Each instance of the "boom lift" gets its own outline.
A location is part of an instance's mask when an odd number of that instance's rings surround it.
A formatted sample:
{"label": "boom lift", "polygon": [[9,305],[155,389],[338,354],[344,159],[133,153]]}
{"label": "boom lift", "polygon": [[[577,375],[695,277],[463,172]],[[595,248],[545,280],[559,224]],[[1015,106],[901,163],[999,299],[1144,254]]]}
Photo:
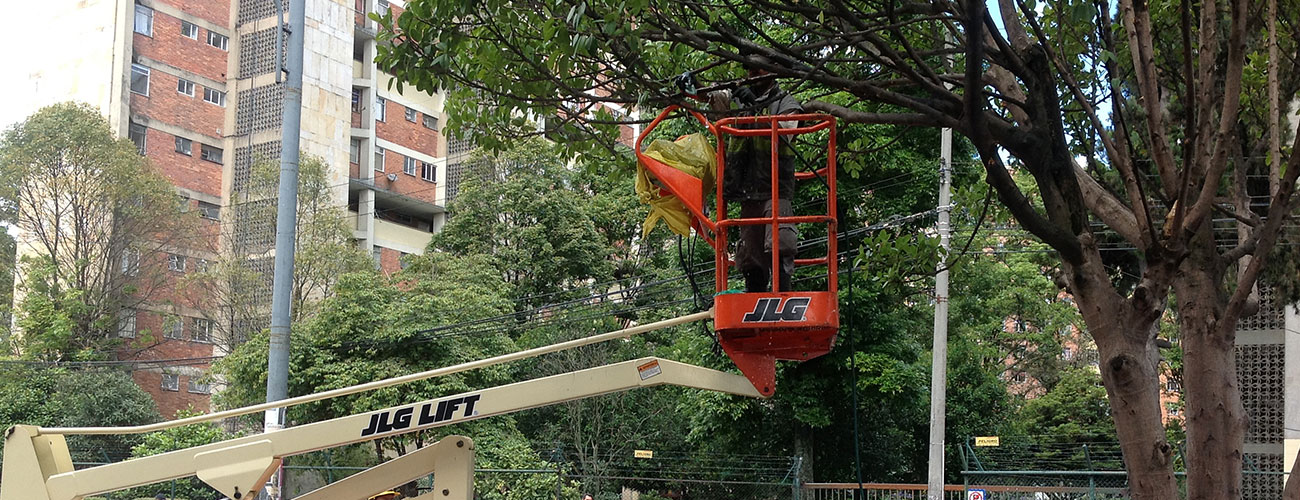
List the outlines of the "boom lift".
{"label": "boom lift", "polygon": [[[157,424],[118,428],[48,428],[24,425],[12,426],[5,435],[3,475],[0,479],[0,500],[79,500],[89,496],[193,475],[233,500],[251,499],[285,457],[569,401],[645,387],[675,385],[751,397],[762,397],[742,376],[673,361],[649,357],[367,412],[212,444],[78,470],[73,467],[65,435],[141,433],[295,405],[479,368],[711,318],[711,313],[705,312],[459,365],[258,405]],[[436,470],[433,492],[416,498],[426,499],[467,500],[472,499],[473,443],[468,437],[450,436],[432,445],[300,497],[309,499],[358,500]]]}
{"label": "boom lift", "polygon": [[[839,325],[837,275],[836,164],[836,120],[829,115],[817,114],[741,117],[728,117],[713,123],[695,110],[686,110],[716,138],[716,179],[725,179],[726,143],[730,138],[768,137],[771,145],[771,199],[778,199],[778,148],[781,140],[822,131],[827,131],[827,166],[812,172],[797,172],[796,181],[820,178],[826,182],[827,194],[824,214],[799,216],[780,216],[775,210],[770,218],[729,218],[722,180],[717,181],[713,217],[706,213],[704,182],[644,153],[642,143],[659,124],[683,107],[670,105],[637,137],[636,150],[638,160],[659,182],[663,190],[680,199],[691,215],[691,227],[715,249],[715,269],[714,326],[719,344],[742,372],[764,396],[771,396],[775,389],[775,360],[803,361],[826,354],[833,346]],[[795,266],[826,266],[826,288],[817,290],[751,293],[738,293],[728,290],[729,269],[735,264],[728,254],[728,229],[741,226],[767,224],[772,226],[772,283],[777,283],[776,273],[780,266],[779,229],[781,224],[824,223],[828,234],[826,255],[807,259],[795,259]],[[799,121],[800,127],[782,128],[778,122]]]}

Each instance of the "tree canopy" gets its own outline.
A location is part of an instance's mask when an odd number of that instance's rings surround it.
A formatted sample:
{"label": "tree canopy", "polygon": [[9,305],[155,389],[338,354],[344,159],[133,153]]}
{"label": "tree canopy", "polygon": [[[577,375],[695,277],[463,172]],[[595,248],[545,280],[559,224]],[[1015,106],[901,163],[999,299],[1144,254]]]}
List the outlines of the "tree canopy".
{"label": "tree canopy", "polygon": [[[451,91],[451,126],[476,128],[488,147],[516,135],[548,134],[576,152],[592,144],[613,150],[613,124],[643,121],[638,115],[686,100],[676,77],[689,71],[704,89],[738,84],[740,62],[759,54],[757,65],[805,99],[805,108],[834,114],[847,122],[875,126],[950,127],[967,137],[984,167],[985,180],[1019,225],[1053,249],[1061,262],[1061,281],[1074,298],[1101,354],[1100,365],[1136,498],[1169,498],[1179,490],[1173,474],[1173,448],[1165,438],[1158,395],[1161,356],[1156,345],[1157,325],[1172,294],[1185,348],[1184,367],[1202,375],[1186,385],[1189,498],[1225,498],[1240,492],[1245,416],[1236,378],[1233,344],[1237,319],[1257,304],[1257,279],[1298,199],[1293,195],[1300,165],[1291,137],[1300,139],[1281,119],[1281,96],[1294,95],[1299,85],[1295,2],[1090,2],[1081,0],[973,2],[871,1],[780,2],[725,0],[711,3],[608,0],[593,2],[446,2],[414,0],[398,18],[386,17],[379,66],[419,89]],[[846,169],[871,168],[857,148],[842,153]],[[1214,219],[1231,218],[1237,231],[1216,233]],[[526,117],[550,117],[540,131]],[[1032,182],[1019,183],[1013,172],[1024,172]]]}

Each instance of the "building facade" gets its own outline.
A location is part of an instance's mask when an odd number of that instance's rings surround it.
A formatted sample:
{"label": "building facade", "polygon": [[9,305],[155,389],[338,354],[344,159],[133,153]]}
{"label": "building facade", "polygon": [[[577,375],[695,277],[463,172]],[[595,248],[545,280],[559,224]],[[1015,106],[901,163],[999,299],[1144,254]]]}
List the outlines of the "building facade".
{"label": "building facade", "polygon": [[[235,325],[210,298],[181,291],[188,274],[202,272],[221,257],[242,259],[265,278],[264,285],[241,291],[269,305],[274,233],[273,220],[256,216],[276,199],[253,196],[253,166],[260,162],[279,163],[284,78],[277,63],[287,39],[277,23],[277,6],[273,0],[87,0],[55,2],[48,10],[54,25],[79,34],[80,42],[59,45],[27,69],[30,110],[67,99],[90,103],[108,117],[114,134],[130,138],[171,183],[182,201],[202,218],[201,236],[168,247],[165,255],[140,257],[140,265],[166,266],[170,282],[119,318],[118,333],[126,346],[118,356],[136,362],[132,377],[153,397],[165,418],[186,407],[207,411],[212,383],[206,372],[211,360],[223,355],[227,344],[213,341],[214,331],[229,331],[241,336],[269,325],[269,315]],[[332,197],[347,210],[355,241],[387,274],[400,269],[403,255],[422,253],[431,236],[444,222],[447,143],[442,134],[443,98],[409,89],[400,94],[374,65],[376,24],[367,13],[390,10],[399,15],[404,3],[381,0],[307,0],[303,84],[301,151],[325,160]]]}

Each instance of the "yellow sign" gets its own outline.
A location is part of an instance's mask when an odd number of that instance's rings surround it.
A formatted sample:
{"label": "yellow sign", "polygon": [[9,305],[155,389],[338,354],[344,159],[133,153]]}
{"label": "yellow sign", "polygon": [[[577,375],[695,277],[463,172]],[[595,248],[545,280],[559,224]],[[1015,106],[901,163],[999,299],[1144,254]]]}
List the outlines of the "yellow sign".
{"label": "yellow sign", "polygon": [[980,447],[996,447],[1000,445],[1000,441],[999,436],[982,436],[975,438],[975,446]]}
{"label": "yellow sign", "polygon": [[646,459],[653,458],[653,450],[634,450],[634,457],[639,458]]}

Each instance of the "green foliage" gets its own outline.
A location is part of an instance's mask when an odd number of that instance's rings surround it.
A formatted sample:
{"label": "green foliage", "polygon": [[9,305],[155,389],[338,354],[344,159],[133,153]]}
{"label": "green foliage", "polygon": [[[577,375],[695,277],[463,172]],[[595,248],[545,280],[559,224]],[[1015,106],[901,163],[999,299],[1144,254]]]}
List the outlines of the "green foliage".
{"label": "green foliage", "polygon": [[1087,368],[1075,368],[1064,371],[1057,385],[1041,396],[1027,402],[1022,412],[1026,427],[1031,433],[1043,435],[1058,443],[1113,442],[1117,439],[1114,423],[1110,417],[1110,407],[1099,375]]}
{"label": "green foliage", "polygon": [[24,334],[10,338],[16,349],[25,359],[58,360],[97,358],[120,342],[115,332],[118,312],[136,305],[165,283],[165,273],[152,266],[140,266],[140,262],[176,240],[185,240],[194,228],[196,216],[183,211],[168,180],[150,166],[129,140],[114,138],[105,119],[89,105],[66,103],[46,107],[6,131],[0,141],[0,215],[11,222],[26,236],[25,244],[31,246],[30,258],[21,262],[25,277],[20,283],[24,301],[17,306],[17,323]]}
{"label": "green foliage", "polygon": [[[150,396],[137,386],[128,373],[117,371],[73,371],[60,368],[11,366],[0,368],[0,427],[6,428],[15,424],[46,426],[126,426],[152,423],[161,420]],[[123,459],[141,439],[136,435],[88,435],[69,437],[69,448],[75,461],[97,462]]]}
{"label": "green foliage", "polygon": [[[187,448],[209,444],[235,437],[224,431],[219,424],[210,422],[171,428],[147,434],[131,450],[132,458],[144,457]],[[221,495],[194,476],[166,482],[132,489],[122,493],[129,498],[152,498],[159,492],[172,499],[196,499],[219,498]],[[172,419],[180,419],[203,414],[192,410],[179,410]]]}
{"label": "green foliage", "polygon": [[[574,180],[574,173],[555,149],[539,141],[524,144],[495,156],[481,155],[473,161],[475,172],[467,176],[449,210],[452,216],[439,234],[435,235],[427,250],[431,253],[441,251],[459,255],[480,255],[489,257],[503,280],[511,286],[514,298],[524,307],[541,305],[525,297],[563,292],[589,280],[604,281],[611,276],[614,266],[610,260],[609,231],[625,224],[617,224],[601,233],[593,219],[597,207],[585,206],[586,197]],[[550,295],[552,301],[563,295]]]}

